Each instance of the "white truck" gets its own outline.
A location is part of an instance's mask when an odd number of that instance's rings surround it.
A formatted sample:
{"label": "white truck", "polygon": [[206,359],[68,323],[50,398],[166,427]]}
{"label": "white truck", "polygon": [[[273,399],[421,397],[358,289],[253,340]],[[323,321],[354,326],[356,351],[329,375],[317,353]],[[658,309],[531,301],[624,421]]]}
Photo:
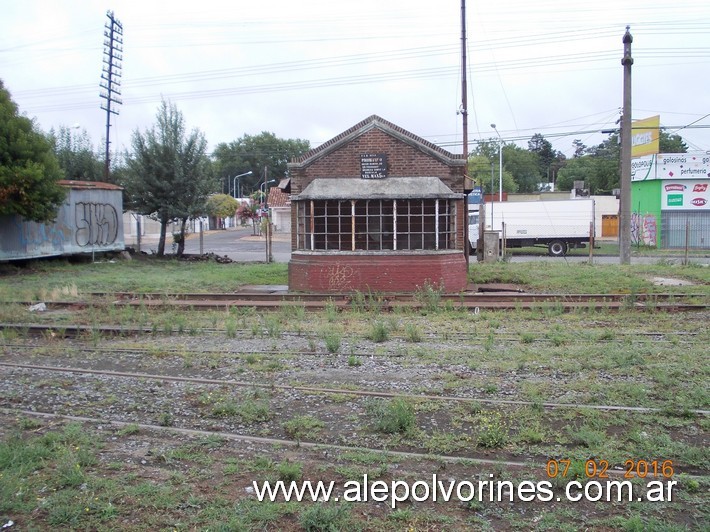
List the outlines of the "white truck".
{"label": "white truck", "polygon": [[[485,231],[498,231],[501,247],[512,248],[535,246],[546,246],[550,256],[564,256],[570,248],[583,248],[590,240],[590,232],[594,233],[595,206],[593,199],[572,199],[574,200],[506,202],[485,203]],[[477,248],[479,233],[478,213],[469,212],[469,233],[472,250]]]}

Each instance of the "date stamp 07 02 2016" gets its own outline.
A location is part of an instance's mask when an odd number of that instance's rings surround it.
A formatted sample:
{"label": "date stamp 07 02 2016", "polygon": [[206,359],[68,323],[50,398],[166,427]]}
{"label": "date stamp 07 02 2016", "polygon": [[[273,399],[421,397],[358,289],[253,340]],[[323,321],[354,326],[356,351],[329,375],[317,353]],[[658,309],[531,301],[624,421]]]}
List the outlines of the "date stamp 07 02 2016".
{"label": "date stamp 07 02 2016", "polygon": [[[629,479],[635,478],[660,477],[668,479],[673,477],[674,473],[673,464],[672,460],[633,460],[629,459],[624,462],[624,472],[623,477]],[[587,478],[609,478],[609,472],[610,463],[606,460],[589,459],[585,461],[584,472]],[[565,478],[570,474],[570,467],[573,461],[569,459],[549,459],[546,465],[546,473],[549,478],[556,478],[560,477]]]}

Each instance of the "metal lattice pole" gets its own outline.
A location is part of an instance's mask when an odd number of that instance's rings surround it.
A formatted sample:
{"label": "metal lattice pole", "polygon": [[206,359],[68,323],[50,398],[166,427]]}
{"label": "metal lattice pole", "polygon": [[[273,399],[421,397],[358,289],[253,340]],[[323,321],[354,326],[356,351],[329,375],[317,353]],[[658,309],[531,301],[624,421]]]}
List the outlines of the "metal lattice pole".
{"label": "metal lattice pole", "polygon": [[106,110],[106,129],[105,152],[104,180],[109,181],[110,157],[110,136],[111,114],[118,115],[117,105],[122,105],[120,85],[123,45],[123,30],[122,25],[114,16],[113,11],[107,11],[108,20],[105,25],[104,38],[104,52],[103,67],[100,86],[103,90],[99,96],[107,101],[101,104],[101,109]]}

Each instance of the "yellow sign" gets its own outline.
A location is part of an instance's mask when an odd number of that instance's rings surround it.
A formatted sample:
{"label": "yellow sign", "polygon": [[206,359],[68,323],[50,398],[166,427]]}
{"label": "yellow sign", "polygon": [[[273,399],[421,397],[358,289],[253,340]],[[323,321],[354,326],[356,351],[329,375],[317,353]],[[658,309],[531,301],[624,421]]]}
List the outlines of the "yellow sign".
{"label": "yellow sign", "polygon": [[631,143],[632,144],[631,153],[632,158],[659,153],[659,142],[660,120],[660,115],[632,122]]}

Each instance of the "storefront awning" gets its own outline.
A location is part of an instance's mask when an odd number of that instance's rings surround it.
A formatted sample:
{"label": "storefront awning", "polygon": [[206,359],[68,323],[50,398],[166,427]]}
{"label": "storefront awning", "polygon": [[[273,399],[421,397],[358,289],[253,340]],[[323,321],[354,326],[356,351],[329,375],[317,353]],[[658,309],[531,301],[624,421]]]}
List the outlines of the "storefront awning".
{"label": "storefront awning", "polygon": [[318,178],[311,182],[301,193],[292,197],[292,201],[309,200],[329,200],[396,199],[463,199],[463,194],[455,193],[437,177],[391,177],[382,179],[340,178]]}

